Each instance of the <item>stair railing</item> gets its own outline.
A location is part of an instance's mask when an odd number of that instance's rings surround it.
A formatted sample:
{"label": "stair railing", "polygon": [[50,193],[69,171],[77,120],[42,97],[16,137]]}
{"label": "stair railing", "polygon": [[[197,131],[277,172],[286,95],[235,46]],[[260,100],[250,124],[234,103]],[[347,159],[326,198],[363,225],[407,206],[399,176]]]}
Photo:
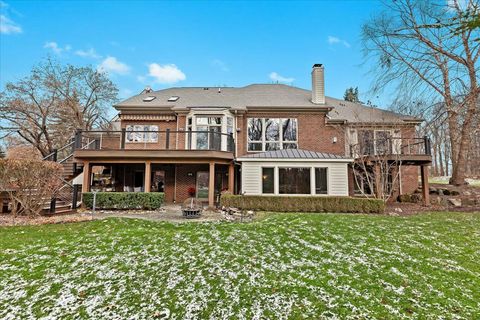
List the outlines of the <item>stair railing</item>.
{"label": "stair railing", "polygon": [[[56,179],[57,178],[62,181],[62,186],[53,194],[51,199],[49,213],[52,214],[56,212],[56,205],[57,201],[63,201],[70,204],[71,209],[77,209],[77,202],[79,199],[78,193],[79,189],[78,185],[74,185],[60,176],[56,175]],[[52,161],[56,162],[60,164],[66,163],[69,159],[73,157],[73,152],[74,148],[75,140],[72,139],[72,141],[58,149],[54,149],[54,151],[43,158],[42,160],[47,161]],[[62,155],[62,159],[58,160],[59,151]]]}

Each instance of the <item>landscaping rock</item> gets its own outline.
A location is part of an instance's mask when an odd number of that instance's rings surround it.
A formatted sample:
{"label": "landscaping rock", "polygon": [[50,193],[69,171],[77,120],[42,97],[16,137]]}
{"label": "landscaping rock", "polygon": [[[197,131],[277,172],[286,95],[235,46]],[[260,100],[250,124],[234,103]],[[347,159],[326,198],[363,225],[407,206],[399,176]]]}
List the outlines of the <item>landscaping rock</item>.
{"label": "landscaping rock", "polygon": [[444,195],[444,191],[442,189],[438,189],[437,192],[439,196],[440,194],[440,196]]}
{"label": "landscaping rock", "polygon": [[402,209],[397,207],[398,208],[393,209],[397,212],[401,213],[404,211]]}
{"label": "landscaping rock", "polygon": [[463,206],[475,206],[477,203],[478,202],[474,199],[469,198],[465,198],[461,200],[462,207]]}
{"label": "landscaping rock", "polygon": [[[431,186],[430,188],[429,186],[429,193],[432,194],[438,194],[438,192],[437,188]],[[414,192],[417,193],[418,189]]]}
{"label": "landscaping rock", "polygon": [[460,199],[450,198],[448,199],[448,203],[454,206],[455,207],[461,207],[462,205],[462,201]]}
{"label": "landscaping rock", "polygon": [[464,190],[463,195],[467,196],[471,196],[473,194],[469,191],[465,191]]}

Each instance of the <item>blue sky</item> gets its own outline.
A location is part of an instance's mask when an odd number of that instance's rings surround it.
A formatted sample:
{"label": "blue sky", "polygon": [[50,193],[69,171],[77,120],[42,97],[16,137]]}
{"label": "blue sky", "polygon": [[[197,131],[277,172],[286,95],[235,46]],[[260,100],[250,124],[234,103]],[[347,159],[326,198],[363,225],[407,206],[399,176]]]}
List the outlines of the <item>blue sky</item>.
{"label": "blue sky", "polygon": [[79,65],[90,65],[108,72],[111,78],[119,86],[121,99],[140,92],[147,84],[157,89],[175,86],[241,86],[253,83],[271,83],[277,81],[308,89],[311,85],[310,73],[313,63],[324,63],[326,72],[326,95],[341,98],[347,87],[358,86],[363,100],[369,99],[384,106],[390,101],[387,96],[375,97],[366,94],[369,88],[369,66],[363,64],[360,41],[361,25],[380,7],[377,1],[357,1],[259,2],[228,2],[212,1],[208,2],[112,1],[1,1],[0,68],[0,84],[3,91],[6,82],[16,80],[28,74],[31,67],[49,55],[64,63]]}

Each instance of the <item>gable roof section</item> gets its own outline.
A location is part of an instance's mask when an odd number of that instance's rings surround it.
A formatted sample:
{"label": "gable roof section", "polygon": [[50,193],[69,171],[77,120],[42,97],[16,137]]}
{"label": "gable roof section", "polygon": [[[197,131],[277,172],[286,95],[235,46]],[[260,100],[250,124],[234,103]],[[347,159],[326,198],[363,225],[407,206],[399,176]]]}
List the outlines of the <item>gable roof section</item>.
{"label": "gable roof section", "polygon": [[[140,111],[144,112],[155,111],[180,111],[195,108],[222,107],[237,110],[273,109],[277,111],[314,110],[329,112],[327,116],[331,122],[386,123],[399,123],[422,120],[409,116],[401,115],[393,112],[333,98],[327,96],[325,105],[311,103],[311,91],[282,84],[254,84],[243,87],[176,87],[139,94],[123,101],[114,106],[118,110]],[[148,102],[143,99],[152,96],[156,98]],[[175,101],[167,101],[172,97],[180,97]]]}

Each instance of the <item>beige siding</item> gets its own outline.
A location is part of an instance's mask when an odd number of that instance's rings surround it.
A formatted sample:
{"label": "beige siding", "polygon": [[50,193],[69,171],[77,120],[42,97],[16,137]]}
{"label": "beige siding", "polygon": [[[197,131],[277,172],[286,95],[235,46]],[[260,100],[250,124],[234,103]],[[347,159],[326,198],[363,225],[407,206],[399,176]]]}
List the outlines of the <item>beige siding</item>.
{"label": "beige siding", "polygon": [[[244,161],[242,164],[242,192],[249,195],[261,195],[262,193],[261,187],[262,179],[262,167],[271,167],[275,168],[275,184],[278,184],[278,173],[277,168],[282,167],[307,167],[311,168],[320,167],[324,167],[328,168],[328,195],[343,196],[348,196],[348,185],[347,162],[306,161]],[[312,194],[314,193],[313,180],[312,183]],[[275,189],[278,193],[278,188],[276,185]]]}

